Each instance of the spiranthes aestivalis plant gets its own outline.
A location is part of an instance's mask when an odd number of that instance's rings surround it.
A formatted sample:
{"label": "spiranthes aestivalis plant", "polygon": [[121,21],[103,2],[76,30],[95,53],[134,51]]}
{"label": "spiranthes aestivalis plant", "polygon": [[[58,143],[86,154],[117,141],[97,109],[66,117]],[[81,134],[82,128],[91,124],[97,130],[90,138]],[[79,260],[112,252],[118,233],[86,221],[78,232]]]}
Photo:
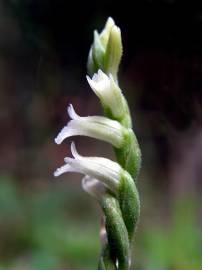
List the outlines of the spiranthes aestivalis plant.
{"label": "spiranthes aestivalis plant", "polygon": [[82,182],[83,189],[96,199],[100,205],[103,211],[104,221],[101,227],[101,239],[102,248],[98,265],[98,270],[129,270],[131,263],[131,245],[139,217],[140,211],[140,204],[138,192],[136,184],[141,162],[141,152],[135,135],[132,129],[132,124],[131,117],[127,102],[119,85],[118,78],[118,70],[122,54],[122,48],[121,31],[115,24],[112,18],[109,17],[103,30],[100,34],[96,31],[94,33],[94,40],[89,53],[87,65],[88,71],[87,80],[91,88],[99,99],[103,109],[104,116],[82,116],[78,115],[70,103],[67,110],[68,114],[71,119],[54,140],[58,144],[62,143],[64,139],[77,135],[90,137],[105,141],[113,146],[117,160],[116,162],[103,157],[95,157],[83,156],[78,153],[73,142],[71,145],[72,158],[67,156],[64,160],[65,164],[56,170],[54,174],[56,177],[64,173],[71,172],[77,172],[84,175]]}

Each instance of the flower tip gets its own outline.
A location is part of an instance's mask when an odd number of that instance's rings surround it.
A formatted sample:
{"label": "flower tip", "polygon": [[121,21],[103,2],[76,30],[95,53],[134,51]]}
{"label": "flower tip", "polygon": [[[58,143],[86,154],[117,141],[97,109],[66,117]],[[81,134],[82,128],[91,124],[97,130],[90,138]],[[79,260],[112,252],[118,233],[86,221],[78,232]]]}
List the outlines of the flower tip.
{"label": "flower tip", "polygon": [[67,164],[64,165],[59,168],[58,167],[54,173],[54,176],[57,177],[64,173],[70,172],[74,172],[75,170],[72,169],[71,165]]}
{"label": "flower tip", "polygon": [[115,25],[113,26],[111,31],[119,35],[121,34],[121,31],[119,27]]}
{"label": "flower tip", "polygon": [[80,118],[80,116],[76,113],[72,104],[69,104],[68,108],[67,106],[67,111],[69,116],[72,120]]}
{"label": "flower tip", "polygon": [[58,139],[58,135],[54,140],[56,144],[60,145],[59,144],[62,142]]}
{"label": "flower tip", "polygon": [[96,86],[97,74],[95,73],[92,78],[92,80],[88,75],[86,76],[89,86],[90,84],[91,89],[96,93]]}
{"label": "flower tip", "polygon": [[61,173],[59,168],[57,170],[56,168],[56,172],[55,170],[53,174],[55,176],[53,177],[58,177]]}
{"label": "flower tip", "polygon": [[98,75],[99,77],[103,77],[105,74],[100,68],[98,71]]}
{"label": "flower tip", "polygon": [[81,157],[80,155],[79,155],[74,142],[72,142],[71,145],[71,152],[74,158],[77,159]]}
{"label": "flower tip", "polygon": [[107,27],[115,25],[115,22],[112,17],[108,17],[106,24],[106,27],[109,26]]}
{"label": "flower tip", "polygon": [[58,143],[58,145],[62,143],[64,139],[68,137],[68,127],[66,126],[62,128],[62,129],[54,140],[57,145]]}
{"label": "flower tip", "polygon": [[91,80],[91,78],[87,75],[86,74],[86,78],[90,86]]}

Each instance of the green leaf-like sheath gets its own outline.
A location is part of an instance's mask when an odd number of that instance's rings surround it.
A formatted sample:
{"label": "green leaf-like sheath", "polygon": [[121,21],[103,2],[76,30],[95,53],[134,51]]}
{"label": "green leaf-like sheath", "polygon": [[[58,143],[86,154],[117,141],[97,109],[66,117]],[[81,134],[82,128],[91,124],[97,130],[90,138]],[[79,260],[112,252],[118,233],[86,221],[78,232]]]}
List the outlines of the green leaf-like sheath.
{"label": "green leaf-like sheath", "polygon": [[107,233],[111,256],[114,260],[118,259],[119,270],[125,270],[129,269],[129,256],[130,246],[129,242],[127,229],[123,220],[123,219],[119,204],[116,198],[109,194],[103,196],[101,201],[101,205],[105,216],[106,229]]}

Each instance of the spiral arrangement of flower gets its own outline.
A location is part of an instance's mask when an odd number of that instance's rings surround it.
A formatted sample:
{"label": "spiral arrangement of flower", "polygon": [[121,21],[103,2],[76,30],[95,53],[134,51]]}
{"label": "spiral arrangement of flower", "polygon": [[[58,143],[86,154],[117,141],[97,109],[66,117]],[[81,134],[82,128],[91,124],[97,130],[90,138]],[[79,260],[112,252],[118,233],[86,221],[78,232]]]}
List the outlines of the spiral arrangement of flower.
{"label": "spiral arrangement of flower", "polygon": [[95,138],[109,143],[113,146],[117,159],[117,163],[104,157],[86,157],[79,155],[73,142],[71,145],[71,151],[74,158],[66,157],[64,160],[66,164],[57,169],[53,175],[58,176],[67,172],[76,172],[84,174],[82,185],[84,189],[98,201],[103,211],[104,217],[104,221],[101,229],[102,239],[102,249],[100,257],[98,269],[103,270],[126,270],[130,269],[131,255],[131,244],[140,213],[140,204],[136,181],[140,167],[141,161],[141,152],[135,135],[132,129],[132,124],[131,117],[127,102],[119,86],[117,74],[122,54],[122,45],[120,29],[116,26],[112,18],[109,18],[103,30],[100,34],[96,31],[94,33],[94,41],[89,52],[88,63],[88,73],[87,80],[91,88],[100,100],[105,116],[93,116],[81,117],[75,111],[71,104],[68,108],[68,114],[71,119],[54,140],[58,145],[66,138],[77,135]]}

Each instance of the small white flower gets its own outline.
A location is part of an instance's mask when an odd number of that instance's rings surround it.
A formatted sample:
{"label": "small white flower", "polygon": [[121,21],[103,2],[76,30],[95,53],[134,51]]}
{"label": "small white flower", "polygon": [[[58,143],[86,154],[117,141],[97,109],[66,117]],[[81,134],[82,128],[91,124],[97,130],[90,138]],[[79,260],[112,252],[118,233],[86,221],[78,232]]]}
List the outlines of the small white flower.
{"label": "small white flower", "polygon": [[70,117],[72,120],[68,122],[67,126],[64,127],[58,135],[55,140],[56,143],[59,144],[66,138],[73,136],[80,135],[87,136],[105,141],[110,143],[114,146],[118,148],[119,148],[123,145],[124,141],[124,136],[127,131],[126,130],[118,121],[112,120],[105,117],[100,116],[96,116],[80,117],[74,110],[73,106],[71,104],[68,108],[68,113]]}
{"label": "small white flower", "polygon": [[105,73],[98,69],[98,73],[93,75],[92,79],[88,76],[87,75],[87,80],[90,86],[95,93],[98,97],[103,105],[105,109],[110,110],[110,111],[112,115],[115,119],[119,119],[123,117],[126,113],[126,109],[125,100],[122,94],[121,90],[117,84],[114,80],[112,75],[107,76]]}
{"label": "small white flower", "polygon": [[92,196],[99,200],[100,199],[101,199],[103,195],[107,193],[108,189],[106,185],[102,182],[98,180],[87,175],[82,179],[82,186],[84,190]]}
{"label": "small white flower", "polygon": [[84,157],[78,154],[78,153],[73,142],[71,145],[71,151],[74,158],[67,157],[64,159],[67,164],[57,169],[54,174],[56,177],[64,173],[69,172],[75,172],[84,174],[96,179],[97,179],[102,182],[111,190],[116,193],[117,192],[120,179],[123,172],[123,170],[119,164],[108,159],[100,157]]}

